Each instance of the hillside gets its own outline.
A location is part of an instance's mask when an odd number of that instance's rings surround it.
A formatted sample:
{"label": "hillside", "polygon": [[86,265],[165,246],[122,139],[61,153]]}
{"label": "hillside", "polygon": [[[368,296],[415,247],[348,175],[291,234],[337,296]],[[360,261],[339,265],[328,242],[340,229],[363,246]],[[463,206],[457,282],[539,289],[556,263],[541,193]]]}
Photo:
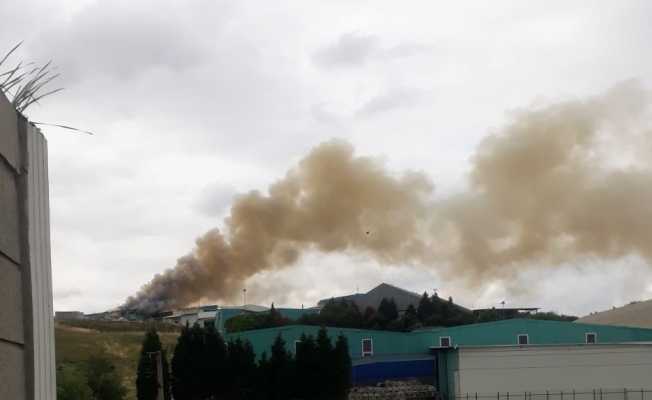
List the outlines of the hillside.
{"label": "hillside", "polygon": [[[68,321],[55,323],[56,365],[64,363],[77,363],[85,361],[91,356],[102,354],[109,358],[113,363],[128,390],[126,400],[136,400],[135,382],[137,363],[141,344],[147,325],[142,323],[129,323],[102,321]],[[178,334],[176,327],[164,327],[169,332],[158,332],[169,357],[171,357]],[[157,325],[157,329],[163,327]]]}
{"label": "hillside", "polygon": [[647,328],[652,328],[652,299],[644,301],[631,303],[622,307],[616,308],[609,310],[588,315],[577,320],[578,323],[589,323],[609,325],[616,325]]}

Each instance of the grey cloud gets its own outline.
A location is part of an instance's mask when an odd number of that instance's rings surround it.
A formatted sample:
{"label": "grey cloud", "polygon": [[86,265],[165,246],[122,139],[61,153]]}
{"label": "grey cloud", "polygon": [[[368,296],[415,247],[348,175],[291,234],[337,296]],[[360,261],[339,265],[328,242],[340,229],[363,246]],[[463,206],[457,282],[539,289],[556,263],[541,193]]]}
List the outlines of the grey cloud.
{"label": "grey cloud", "polygon": [[228,208],[231,203],[236,192],[233,186],[218,182],[209,185],[204,188],[199,198],[195,203],[194,207],[200,214],[213,217],[222,215]]}
{"label": "grey cloud", "polygon": [[356,66],[364,63],[379,50],[379,46],[378,39],[374,36],[355,33],[347,33],[340,36],[336,42],[322,49],[313,55],[313,61],[318,64],[325,67]]}
{"label": "grey cloud", "polygon": [[398,58],[408,57],[427,50],[427,47],[416,43],[402,43],[389,47],[383,47],[379,38],[374,35],[366,35],[353,32],[343,34],[333,43],[321,49],[313,54],[313,62],[318,65],[326,68],[335,67],[353,67],[362,65],[372,60],[384,60]]}
{"label": "grey cloud", "polygon": [[178,16],[179,7],[169,2],[146,2],[139,7],[124,1],[110,2],[97,2],[86,7],[73,17],[73,24],[57,24],[41,32],[40,37],[31,43],[32,52],[54,60],[66,71],[62,78],[70,82],[84,77],[96,79],[103,75],[123,81],[131,81],[155,68],[166,68],[176,71],[190,68],[202,62],[205,57],[199,39],[188,22]]}
{"label": "grey cloud", "polygon": [[53,295],[55,301],[60,301],[76,297],[80,297],[85,293],[81,290],[76,288],[63,288],[61,289],[55,289]]}
{"label": "grey cloud", "polygon": [[395,88],[374,97],[366,102],[357,110],[356,115],[358,117],[368,117],[398,109],[411,107],[417,104],[422,98],[424,94],[422,90],[410,88]]}

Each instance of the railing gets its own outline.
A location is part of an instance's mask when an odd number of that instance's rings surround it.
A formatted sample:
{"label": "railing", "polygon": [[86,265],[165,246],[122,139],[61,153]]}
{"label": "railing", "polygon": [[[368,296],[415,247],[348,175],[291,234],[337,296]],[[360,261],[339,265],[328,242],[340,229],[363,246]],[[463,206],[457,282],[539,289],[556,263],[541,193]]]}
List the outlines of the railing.
{"label": "railing", "polygon": [[622,389],[600,389],[576,391],[577,390],[557,391],[531,391],[484,393],[468,393],[449,397],[455,400],[486,400],[490,399],[501,400],[647,400],[652,400],[652,389],[640,389],[624,388]]}

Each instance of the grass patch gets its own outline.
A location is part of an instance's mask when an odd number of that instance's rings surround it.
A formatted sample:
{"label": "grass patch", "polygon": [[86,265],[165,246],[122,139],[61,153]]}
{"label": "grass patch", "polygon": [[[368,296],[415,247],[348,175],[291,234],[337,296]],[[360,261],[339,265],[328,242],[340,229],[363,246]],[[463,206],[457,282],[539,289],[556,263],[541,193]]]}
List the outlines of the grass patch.
{"label": "grass patch", "polygon": [[[118,325],[111,321],[75,321],[71,323],[67,321],[63,323],[59,322],[55,326],[56,364],[77,364],[85,362],[93,355],[104,355],[110,359],[115,366],[118,374],[128,390],[126,400],[136,400],[135,384],[137,363],[142,342],[147,324],[135,322],[119,322],[126,325]],[[158,332],[163,346],[170,359],[178,336],[178,327],[167,332]],[[118,326],[125,327],[123,331],[117,330]],[[92,324],[77,324],[80,322],[92,322]],[[139,330],[134,329],[139,326]]]}

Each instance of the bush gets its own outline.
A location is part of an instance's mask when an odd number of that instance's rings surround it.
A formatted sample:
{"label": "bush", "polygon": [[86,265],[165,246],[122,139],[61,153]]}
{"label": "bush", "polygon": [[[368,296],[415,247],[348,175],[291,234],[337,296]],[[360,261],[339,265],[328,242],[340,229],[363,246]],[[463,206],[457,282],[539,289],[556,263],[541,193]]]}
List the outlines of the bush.
{"label": "bush", "polygon": [[58,366],[56,375],[57,385],[57,400],[92,400],[92,392],[87,383],[86,375],[74,365],[70,364],[63,364]]}

